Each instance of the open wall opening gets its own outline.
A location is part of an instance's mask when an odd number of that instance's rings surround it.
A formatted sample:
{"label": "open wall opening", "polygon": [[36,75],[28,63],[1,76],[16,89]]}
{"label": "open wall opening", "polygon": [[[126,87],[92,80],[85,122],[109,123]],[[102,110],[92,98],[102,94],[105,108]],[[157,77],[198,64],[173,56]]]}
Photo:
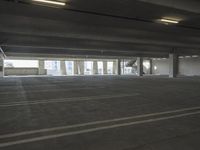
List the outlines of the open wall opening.
{"label": "open wall opening", "polygon": [[4,75],[6,76],[10,75],[8,76],[14,76],[18,75],[22,76],[31,75],[38,75],[38,60],[4,60]]}
{"label": "open wall opening", "polygon": [[152,61],[152,73],[155,75],[169,75],[169,59],[167,58],[153,58]]}
{"label": "open wall opening", "polygon": [[60,61],[48,60],[46,60],[45,63],[45,68],[47,71],[47,75],[57,76],[61,75],[60,65]]}
{"label": "open wall opening", "polygon": [[117,60],[115,59],[78,59],[58,60],[54,59],[54,60],[49,59],[29,60],[18,60],[8,59],[4,61],[5,71],[5,76],[21,76],[32,75],[37,76],[35,75],[52,76],[61,76],[66,75],[64,76],[83,75],[117,75]]}

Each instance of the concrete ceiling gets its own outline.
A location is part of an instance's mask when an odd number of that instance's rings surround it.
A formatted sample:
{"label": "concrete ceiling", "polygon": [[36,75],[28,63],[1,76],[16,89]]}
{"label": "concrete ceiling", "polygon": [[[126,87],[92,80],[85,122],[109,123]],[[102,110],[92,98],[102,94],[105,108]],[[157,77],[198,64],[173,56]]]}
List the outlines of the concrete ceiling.
{"label": "concrete ceiling", "polygon": [[[200,6],[200,2],[194,0],[186,1],[175,0],[171,1],[143,0],[79,0],[69,0],[66,7],[62,8],[55,8],[36,5],[33,5],[30,0],[26,0],[22,1],[18,0],[2,1],[0,3],[0,43],[5,53],[14,55],[17,53],[35,53],[81,55],[124,56],[133,56],[166,57],[168,53],[174,51],[181,55],[188,54],[200,54],[200,15],[198,11]],[[156,20],[163,17],[168,17],[180,19],[180,24],[176,25],[166,25],[158,23]]]}

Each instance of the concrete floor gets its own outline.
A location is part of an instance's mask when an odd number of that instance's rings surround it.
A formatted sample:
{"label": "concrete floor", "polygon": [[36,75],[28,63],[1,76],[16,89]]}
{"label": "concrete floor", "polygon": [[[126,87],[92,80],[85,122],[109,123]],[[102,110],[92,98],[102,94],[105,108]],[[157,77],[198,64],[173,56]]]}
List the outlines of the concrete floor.
{"label": "concrete floor", "polygon": [[200,78],[185,78],[169,79],[165,77],[145,77],[141,78],[126,76],[119,77],[117,76],[91,76],[89,77],[52,77],[8,78],[0,79],[0,150],[153,150],[157,149],[168,150],[200,150]]}

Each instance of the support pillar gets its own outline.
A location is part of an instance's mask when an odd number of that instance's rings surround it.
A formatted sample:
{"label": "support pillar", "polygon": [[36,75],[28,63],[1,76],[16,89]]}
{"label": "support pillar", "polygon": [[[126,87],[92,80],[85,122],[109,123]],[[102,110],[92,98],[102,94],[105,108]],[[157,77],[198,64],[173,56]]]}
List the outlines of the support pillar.
{"label": "support pillar", "polygon": [[76,59],[74,62],[74,68],[73,66],[74,70],[73,73],[75,74],[73,75],[78,75],[78,61]]}
{"label": "support pillar", "polygon": [[93,73],[94,75],[98,74],[98,64],[96,60],[94,61],[93,62]]}
{"label": "support pillar", "polygon": [[121,75],[121,59],[118,59],[117,64],[117,75]]}
{"label": "support pillar", "polygon": [[142,57],[138,57],[137,60],[137,68],[138,76],[143,76],[143,58]]}
{"label": "support pillar", "polygon": [[78,74],[80,75],[84,75],[84,61],[80,60],[78,62]]}
{"label": "support pillar", "polygon": [[4,58],[0,56],[0,78],[3,77],[4,77]]}
{"label": "support pillar", "polygon": [[152,75],[153,73],[153,63],[152,59],[149,60],[150,64],[150,68],[148,69],[150,69],[149,74]]}
{"label": "support pillar", "polygon": [[103,61],[103,73],[104,75],[107,74],[107,61]]}
{"label": "support pillar", "polygon": [[177,54],[171,53],[169,55],[169,77],[172,78],[176,77],[178,72],[178,58]]}
{"label": "support pillar", "polygon": [[46,74],[45,64],[44,60],[39,60],[39,65],[38,74],[41,75],[46,75],[47,73]]}
{"label": "support pillar", "polygon": [[64,59],[63,61],[60,61],[61,76],[62,75],[67,75],[66,71],[66,67]]}
{"label": "support pillar", "polygon": [[114,60],[113,63],[113,72],[112,73],[113,75],[117,75],[118,73],[118,60]]}

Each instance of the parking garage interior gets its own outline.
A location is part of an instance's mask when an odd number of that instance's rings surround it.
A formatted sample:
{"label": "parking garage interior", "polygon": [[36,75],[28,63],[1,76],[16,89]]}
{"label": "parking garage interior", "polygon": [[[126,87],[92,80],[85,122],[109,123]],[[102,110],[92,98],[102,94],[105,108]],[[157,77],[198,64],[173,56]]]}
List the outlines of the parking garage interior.
{"label": "parking garage interior", "polygon": [[200,1],[194,0],[83,0],[0,0],[0,150],[67,150],[151,150],[155,149],[168,150],[200,150],[200,143],[200,24]]}

